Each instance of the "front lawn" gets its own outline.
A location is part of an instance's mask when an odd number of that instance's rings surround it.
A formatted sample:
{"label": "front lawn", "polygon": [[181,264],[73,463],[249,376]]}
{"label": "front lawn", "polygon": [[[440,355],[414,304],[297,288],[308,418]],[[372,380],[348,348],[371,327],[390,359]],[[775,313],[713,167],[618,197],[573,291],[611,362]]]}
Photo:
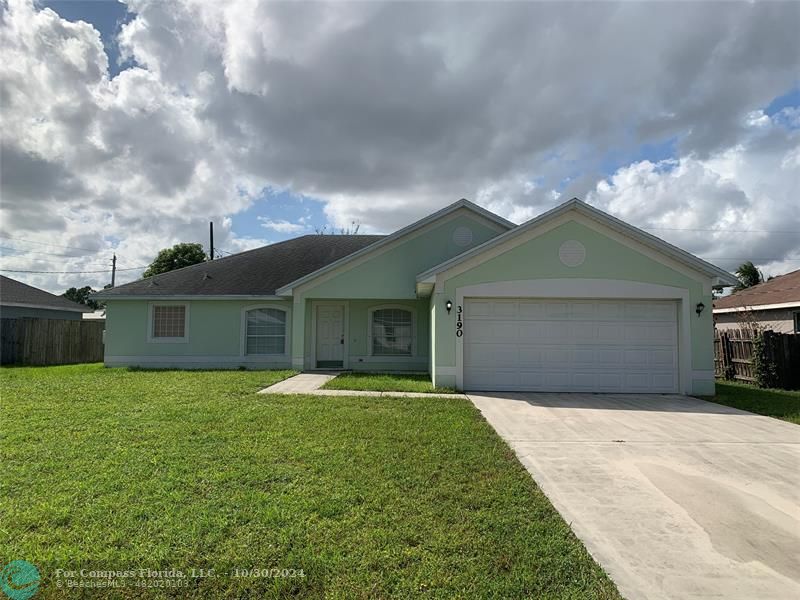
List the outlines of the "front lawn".
{"label": "front lawn", "polygon": [[[256,391],[286,376],[288,372],[225,372],[131,371],[90,366],[0,369],[0,461],[0,564],[24,558],[39,567],[44,582],[37,597],[251,597],[374,598],[427,596],[441,598],[619,598],[614,586],[595,563],[507,447],[469,402],[459,397],[447,399],[256,395]],[[181,587],[160,587],[166,576],[75,578],[84,582],[113,581],[129,584],[110,590],[58,587],[57,569],[78,571],[81,567],[97,571],[149,569],[155,571],[182,570]]]}
{"label": "front lawn", "polygon": [[455,389],[449,388],[434,387],[428,374],[392,374],[370,373],[342,373],[322,386],[323,389],[393,392],[449,393],[455,393]]}
{"label": "front lawn", "polygon": [[800,424],[800,391],[793,391],[774,389],[764,389],[741,383],[716,380],[716,396],[705,398],[713,402],[798,424]]}

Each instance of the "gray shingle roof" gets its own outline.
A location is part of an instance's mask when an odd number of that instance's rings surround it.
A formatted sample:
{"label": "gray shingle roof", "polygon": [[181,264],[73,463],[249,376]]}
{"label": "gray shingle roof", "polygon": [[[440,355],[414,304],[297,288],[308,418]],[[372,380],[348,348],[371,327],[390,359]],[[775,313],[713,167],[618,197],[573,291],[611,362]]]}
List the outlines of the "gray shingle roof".
{"label": "gray shingle roof", "polygon": [[761,305],[781,304],[795,302],[800,302],[800,269],[792,272],[775,277],[765,282],[734,292],[730,295],[714,301],[713,305],[714,309],[753,307]]}
{"label": "gray shingle roof", "polygon": [[247,295],[274,295],[276,289],[384,238],[378,235],[307,235],[211,261],[186,267],[102,291],[95,296],[99,298],[113,298],[117,296]]}
{"label": "gray shingle roof", "polygon": [[93,312],[88,307],[23,283],[5,276],[0,275],[0,305],[19,305],[69,311],[86,312]]}

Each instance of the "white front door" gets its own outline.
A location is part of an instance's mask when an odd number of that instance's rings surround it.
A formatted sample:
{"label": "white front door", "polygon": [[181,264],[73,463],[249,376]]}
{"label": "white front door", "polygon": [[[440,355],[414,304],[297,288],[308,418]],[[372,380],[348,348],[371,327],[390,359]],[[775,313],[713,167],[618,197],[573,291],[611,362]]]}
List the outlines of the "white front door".
{"label": "white front door", "polygon": [[464,388],[470,390],[673,393],[679,388],[677,304],[672,301],[545,299],[477,299],[466,299],[464,326]]}
{"label": "white front door", "polygon": [[335,305],[317,305],[316,326],[316,368],[344,368],[344,306],[339,304]]}

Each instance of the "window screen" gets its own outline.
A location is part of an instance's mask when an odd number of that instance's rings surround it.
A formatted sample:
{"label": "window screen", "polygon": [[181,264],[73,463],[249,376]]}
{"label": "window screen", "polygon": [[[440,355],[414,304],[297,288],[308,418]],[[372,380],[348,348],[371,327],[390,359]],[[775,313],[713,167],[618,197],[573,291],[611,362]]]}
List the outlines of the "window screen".
{"label": "window screen", "polygon": [[412,355],[413,328],[411,311],[401,309],[392,308],[388,309],[378,309],[372,312],[372,355],[403,356]]}
{"label": "window screen", "polygon": [[185,306],[153,306],[152,338],[181,338],[185,337]]}
{"label": "window screen", "polygon": [[264,308],[265,309],[255,309],[247,312],[246,353],[259,355],[270,354],[285,354],[286,312],[281,310]]}

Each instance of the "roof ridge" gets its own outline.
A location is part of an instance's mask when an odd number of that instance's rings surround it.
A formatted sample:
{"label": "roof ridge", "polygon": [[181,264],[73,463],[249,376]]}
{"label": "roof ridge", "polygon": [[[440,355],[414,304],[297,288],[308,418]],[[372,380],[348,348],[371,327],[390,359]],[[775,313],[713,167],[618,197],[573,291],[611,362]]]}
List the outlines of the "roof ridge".
{"label": "roof ridge", "polygon": [[[153,281],[173,273],[181,272],[189,269],[201,267],[210,263],[216,263],[265,249],[282,245],[309,237],[334,237],[334,234],[326,235],[313,233],[309,233],[299,236],[267,244],[211,260],[207,260],[200,263],[189,265],[147,277],[142,277],[136,280],[117,286],[112,289],[120,289],[133,284],[138,283],[146,279]],[[335,234],[336,237],[385,237],[380,234]],[[100,290],[99,293],[105,290]]]}
{"label": "roof ridge", "polygon": [[324,235],[309,233],[303,235],[232,254],[213,261],[208,260],[137,280],[112,288],[102,290],[96,293],[95,297],[104,299],[117,297],[150,295],[164,297],[185,294],[200,296],[204,294],[219,295],[273,295],[276,288],[287,280],[301,274],[380,241],[384,236],[377,234],[338,234]]}

